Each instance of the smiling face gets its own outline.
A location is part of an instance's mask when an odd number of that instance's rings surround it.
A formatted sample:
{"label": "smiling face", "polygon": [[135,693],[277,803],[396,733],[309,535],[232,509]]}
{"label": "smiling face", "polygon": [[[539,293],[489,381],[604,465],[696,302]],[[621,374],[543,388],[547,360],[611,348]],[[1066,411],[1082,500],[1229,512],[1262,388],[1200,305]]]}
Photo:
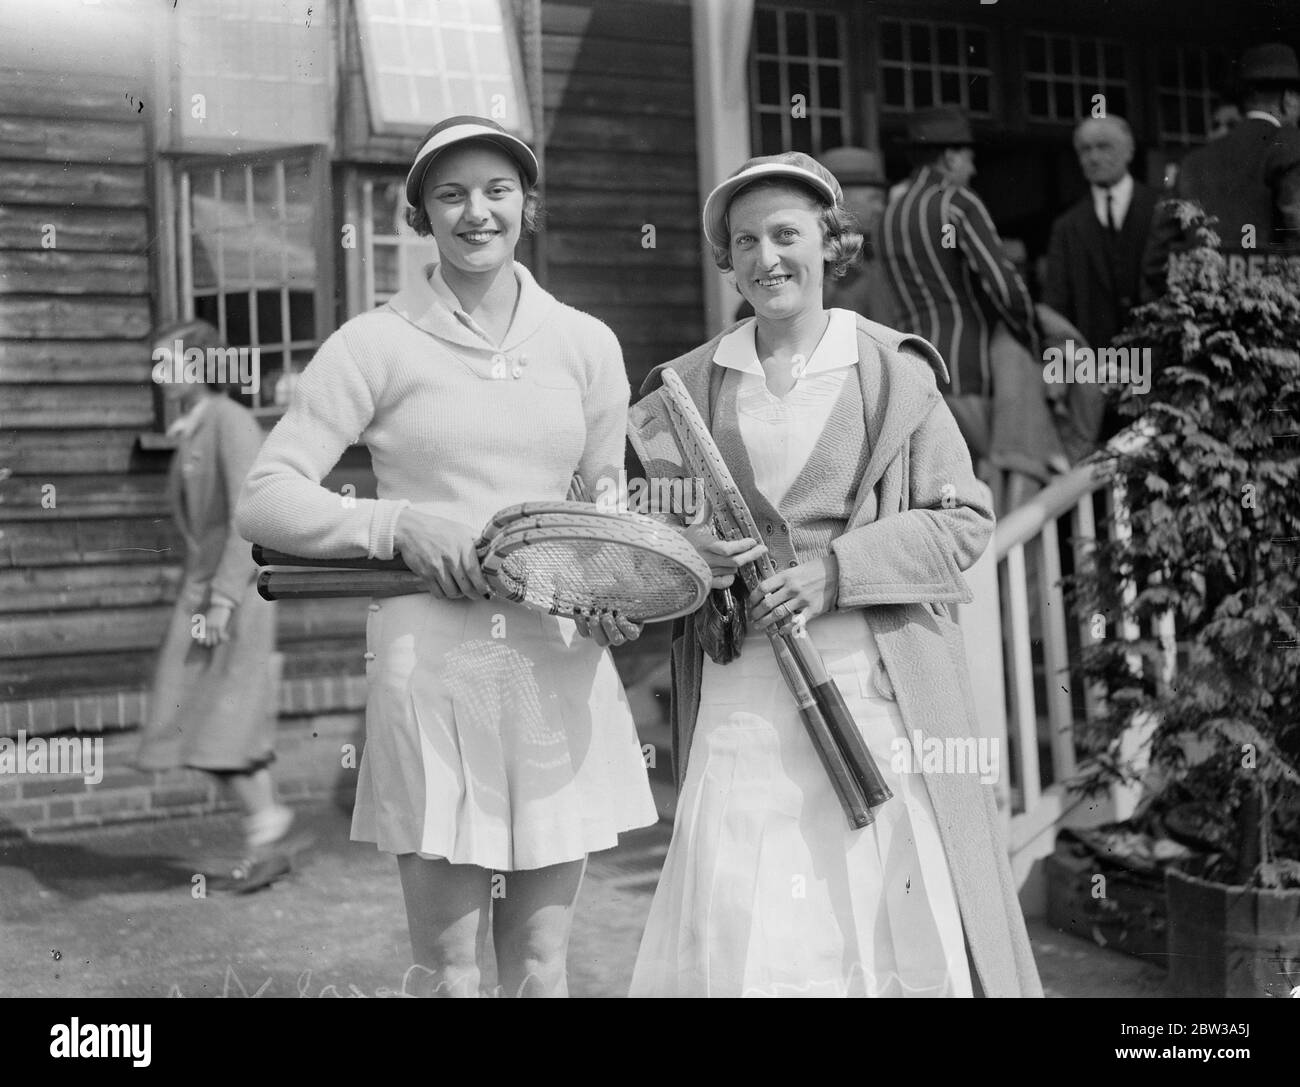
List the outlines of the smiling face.
{"label": "smiling face", "polygon": [[433,160],[424,179],[422,199],[442,261],[468,275],[489,274],[512,261],[521,230],[525,192],[516,163],[511,157],[487,143],[469,143],[449,149]]}
{"label": "smiling face", "polygon": [[731,261],[739,290],[761,318],[784,319],[814,307],[820,308],[825,264],[829,255],[821,220],[821,205],[800,188],[782,185],[757,187],[743,190],[728,207]]}

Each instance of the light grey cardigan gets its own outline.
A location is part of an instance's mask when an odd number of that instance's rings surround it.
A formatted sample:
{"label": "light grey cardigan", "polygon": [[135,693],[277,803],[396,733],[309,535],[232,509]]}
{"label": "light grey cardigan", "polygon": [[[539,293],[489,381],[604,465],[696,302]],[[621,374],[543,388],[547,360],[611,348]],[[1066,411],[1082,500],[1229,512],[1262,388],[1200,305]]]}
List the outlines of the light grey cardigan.
{"label": "light grey cardigan", "polygon": [[[858,317],[858,347],[863,427],[847,427],[838,405],[821,440],[846,449],[839,463],[860,476],[851,481],[851,513],[845,531],[818,548],[815,538],[793,528],[756,492],[747,456],[732,427],[721,428],[719,449],[744,493],[778,568],[832,551],[839,562],[838,609],[862,608],[894,688],[905,727],[928,737],[965,737],[978,734],[961,635],[946,606],[973,598],[961,572],[973,564],[990,540],[995,521],[978,488],[963,439],[939,392],[934,374],[947,378],[943,362],[931,344]],[[951,872],[978,991],[988,996],[1042,996],[1042,991],[1011,872],[992,789],[972,773],[932,773],[925,776]],[[675,770],[681,787],[699,702],[704,655],[690,617],[674,624],[672,650],[672,720]],[[658,390],[662,366],[651,374],[629,416],[629,436],[650,478],[688,475]],[[712,419],[723,380],[722,369],[711,362],[723,334],[665,366],[677,370],[705,418]],[[803,475],[792,490],[793,501],[816,493],[819,484]],[[866,439],[866,456],[839,443],[854,439]],[[821,480],[833,507],[838,479]]]}

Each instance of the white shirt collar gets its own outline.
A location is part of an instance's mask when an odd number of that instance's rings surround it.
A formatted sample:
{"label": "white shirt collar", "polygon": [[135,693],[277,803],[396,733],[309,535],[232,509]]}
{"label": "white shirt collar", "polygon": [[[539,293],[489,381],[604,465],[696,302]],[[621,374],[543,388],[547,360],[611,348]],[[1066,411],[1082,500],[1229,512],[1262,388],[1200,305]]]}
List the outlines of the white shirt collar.
{"label": "white shirt collar", "polygon": [[169,437],[187,437],[191,434],[206,411],[211,401],[216,399],[216,395],[202,395],[189,410],[174,420],[168,427],[166,432]]}
{"label": "white shirt collar", "polygon": [[[856,316],[853,312],[841,309],[830,309],[827,329],[814,350],[801,377],[857,365],[859,361]],[[716,364],[745,373],[765,376],[756,348],[756,318],[751,318],[719,341],[713,360]]]}
{"label": "white shirt collar", "polygon": [[1091,187],[1095,212],[1100,223],[1106,226],[1106,206],[1108,193],[1114,198],[1112,207],[1116,230],[1122,228],[1132,199],[1134,184],[1132,176],[1126,172],[1122,179],[1111,186],[1094,185]]}
{"label": "white shirt collar", "polygon": [[1245,119],[1256,119],[1263,120],[1271,124],[1275,127],[1280,128],[1282,123],[1269,112],[1260,110],[1251,110],[1246,112]]}
{"label": "white shirt collar", "polygon": [[[472,333],[496,346],[488,335],[464,309],[458,297],[447,283],[441,269],[441,263],[432,263],[425,266],[425,276],[435,297],[450,310],[457,320]],[[523,287],[516,265],[516,279],[520,284],[521,293]]]}

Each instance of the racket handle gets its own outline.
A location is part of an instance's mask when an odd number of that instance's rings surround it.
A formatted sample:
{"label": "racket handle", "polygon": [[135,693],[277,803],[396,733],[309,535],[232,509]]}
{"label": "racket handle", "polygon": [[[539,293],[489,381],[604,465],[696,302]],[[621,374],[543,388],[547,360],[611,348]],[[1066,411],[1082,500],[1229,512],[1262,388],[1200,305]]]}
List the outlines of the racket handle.
{"label": "racket handle", "polygon": [[867,745],[832,676],[828,674],[821,655],[814,646],[800,646],[801,638],[793,638],[796,658],[831,732],[853,775],[871,807],[878,807],[893,796],[893,791],[880,775],[880,768]]}
{"label": "racket handle", "polygon": [[388,571],[409,572],[409,568],[399,556],[389,560],[371,559],[359,557],[349,558],[315,558],[293,555],[268,548],[255,543],[252,547],[252,556],[257,566],[285,566],[376,571]]}
{"label": "racket handle", "polygon": [[834,738],[810,688],[805,681],[786,641],[774,632],[769,632],[769,638],[781,672],[798,706],[803,724],[835,791],[851,827],[861,829],[873,823],[874,816],[856,776]]}
{"label": "racket handle", "polygon": [[257,577],[257,590],[264,599],[271,600],[355,597],[388,597],[428,592],[428,586],[415,574],[409,571],[332,569],[328,570],[262,570]]}

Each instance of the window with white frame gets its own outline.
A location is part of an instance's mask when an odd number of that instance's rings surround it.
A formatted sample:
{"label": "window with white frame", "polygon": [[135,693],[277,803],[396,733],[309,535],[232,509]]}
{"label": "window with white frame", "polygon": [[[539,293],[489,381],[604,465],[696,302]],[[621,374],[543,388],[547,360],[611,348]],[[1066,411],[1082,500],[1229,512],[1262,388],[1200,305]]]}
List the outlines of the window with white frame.
{"label": "window with white frame", "polygon": [[217,328],[228,346],[258,348],[259,387],[249,403],[254,409],[278,410],[287,405],[294,381],[319,346],[318,297],[317,208],[323,205],[319,155],[307,151],[245,159],[214,159],[177,165],[180,304],[183,316],[204,319]]}
{"label": "window with white frame", "polygon": [[363,233],[360,255],[362,276],[361,308],[367,310],[383,304],[403,288],[419,281],[423,277],[425,265],[438,260],[437,246],[432,238],[418,236],[405,220],[404,175],[383,179],[365,178],[359,183]]}
{"label": "window with white frame", "polygon": [[1204,142],[1210,129],[1213,110],[1227,81],[1229,60],[1226,53],[1192,46],[1162,46],[1159,51],[1157,88],[1159,134],[1162,142],[1187,145]]}
{"label": "window with white frame", "polygon": [[814,154],[845,144],[849,137],[848,84],[844,19],[838,14],[791,7],[762,6],[755,11],[755,47],[751,72],[754,105],[756,154],[773,154],[791,150]]}
{"label": "window with white frame", "polygon": [[880,105],[883,110],[909,111],[942,105],[958,106],[973,116],[989,116],[992,112],[992,72],[987,31],[982,28],[952,23],[918,20],[882,19],[879,24]]}
{"label": "window with white frame", "polygon": [[422,131],[439,119],[461,113],[489,117],[526,139],[532,139],[531,115],[517,39],[506,0],[356,0],[357,23],[372,124],[376,133]]}
{"label": "window with white frame", "polygon": [[1027,115],[1033,120],[1077,122],[1094,111],[1094,96],[1103,94],[1105,112],[1126,116],[1128,112],[1125,49],[1121,42],[1077,36],[1032,32],[1025,34],[1025,74]]}
{"label": "window with white frame", "polygon": [[183,3],[167,14],[176,29],[176,52],[173,75],[179,108],[169,111],[179,143],[172,146],[189,145],[191,141],[238,139],[244,147],[260,144],[325,144],[331,140],[333,120],[331,86],[333,53],[329,15],[335,0],[316,0],[311,5],[295,0],[222,0],[208,3]]}

